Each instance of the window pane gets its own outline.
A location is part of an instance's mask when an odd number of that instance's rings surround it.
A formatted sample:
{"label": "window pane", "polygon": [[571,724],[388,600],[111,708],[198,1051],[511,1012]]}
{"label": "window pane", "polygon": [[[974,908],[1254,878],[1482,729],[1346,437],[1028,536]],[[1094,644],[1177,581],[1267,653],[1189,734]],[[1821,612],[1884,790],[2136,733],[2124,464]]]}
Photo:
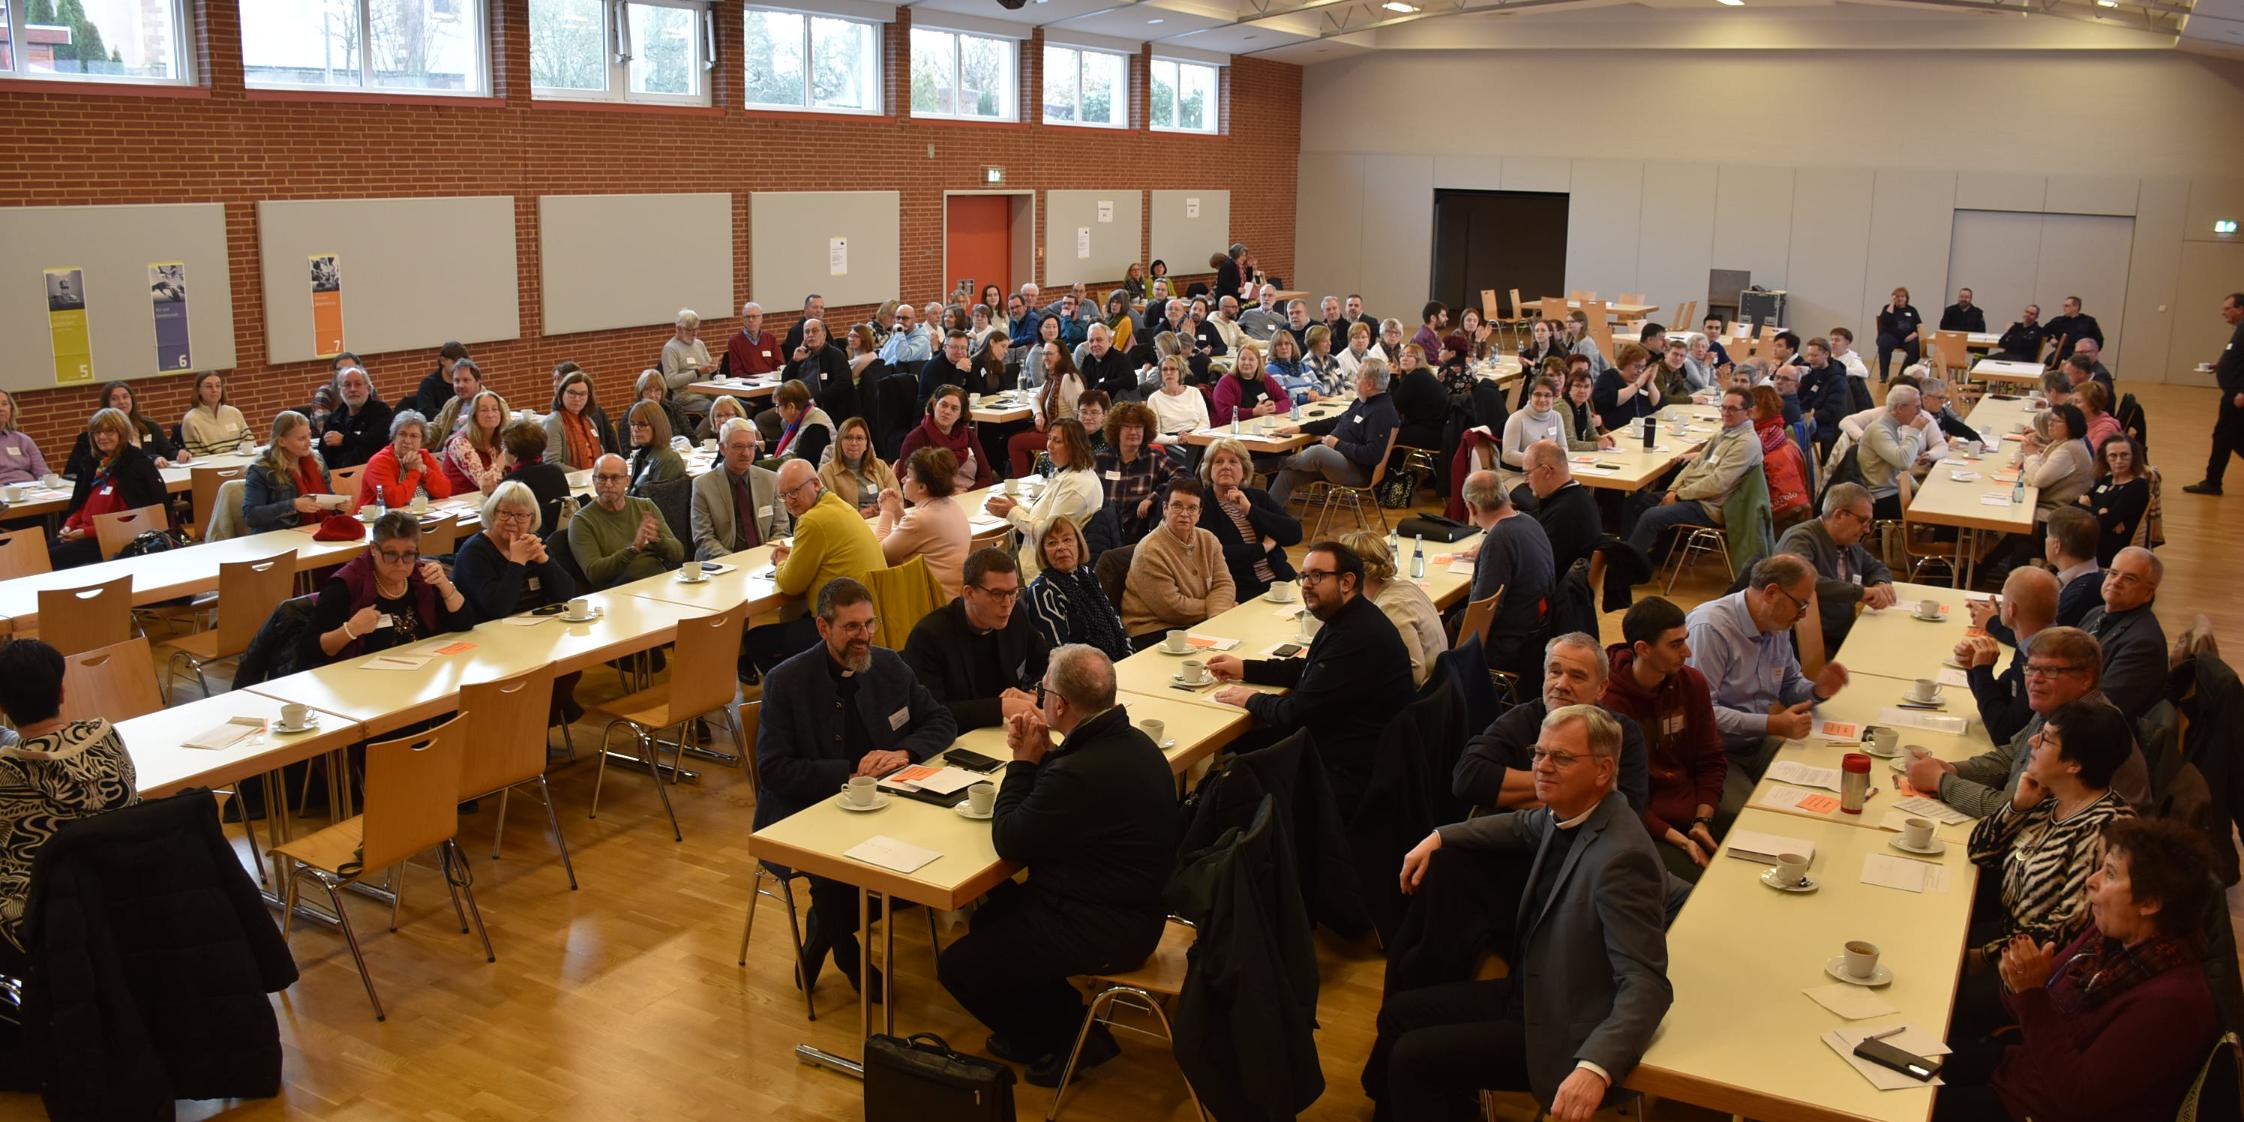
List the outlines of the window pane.
{"label": "window pane", "polygon": [[14,70],[13,43],[11,32],[12,25],[6,0],[0,0],[0,72],[8,72]]}
{"label": "window pane", "polygon": [[947,32],[914,28],[911,33],[911,108],[916,113],[951,115],[956,111],[954,92],[957,36]]}
{"label": "window pane", "polygon": [[1101,52],[1085,52],[1083,56],[1081,119],[1086,124],[1119,125],[1124,123],[1127,86],[1123,76],[1123,56]]}
{"label": "window pane", "polygon": [[629,92],[689,96],[698,94],[701,69],[697,43],[700,33],[698,13],[694,10],[633,3],[626,5],[632,59],[628,68]]}
{"label": "window pane", "polygon": [[1179,67],[1180,91],[1177,122],[1179,128],[1213,133],[1218,126],[1216,69],[1212,67],[1186,64]]}
{"label": "window pane", "polygon": [[241,0],[240,10],[246,83],[252,86],[330,86],[356,88],[360,83],[358,16],[355,0]]}
{"label": "window pane", "polygon": [[477,0],[369,0],[367,40],[373,85],[381,88],[453,92],[478,92],[482,89],[478,52],[482,29]]}
{"label": "window pane", "polygon": [[1047,46],[1045,50],[1043,81],[1044,120],[1054,122],[1073,122],[1077,120],[1079,52],[1070,48]]}
{"label": "window pane", "polygon": [[604,91],[607,87],[606,39],[603,0],[530,0],[530,28],[533,88],[591,91]]}
{"label": "window pane", "polygon": [[1172,61],[1152,60],[1149,70],[1148,106],[1149,126],[1157,128],[1175,128],[1177,65]]}
{"label": "window pane", "polygon": [[872,24],[827,17],[813,17],[810,22],[811,58],[811,102],[814,107],[862,111],[878,109],[879,74],[876,29]]}
{"label": "window pane", "polygon": [[804,17],[794,13],[751,10],[745,12],[745,33],[746,101],[751,104],[797,107],[804,106]]}
{"label": "window pane", "polygon": [[[22,18],[27,26],[22,64],[24,72],[82,76],[161,79],[176,78],[174,6],[169,0],[136,0],[130,4],[106,0],[31,0],[23,5]],[[16,69],[12,44],[7,40],[5,10],[0,8],[0,70]]]}
{"label": "window pane", "polygon": [[1011,120],[1014,116],[1013,42],[962,34],[959,39],[959,115]]}

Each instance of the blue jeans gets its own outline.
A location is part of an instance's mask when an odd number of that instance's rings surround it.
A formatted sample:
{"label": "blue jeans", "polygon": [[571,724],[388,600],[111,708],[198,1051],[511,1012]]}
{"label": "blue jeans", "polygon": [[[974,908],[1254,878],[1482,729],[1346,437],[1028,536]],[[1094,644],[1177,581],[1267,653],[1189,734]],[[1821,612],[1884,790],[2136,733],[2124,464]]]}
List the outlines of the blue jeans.
{"label": "blue jeans", "polygon": [[1715,526],[1716,522],[1706,511],[1701,502],[1688,500],[1679,500],[1663,505],[1654,505],[1644,511],[1629,535],[1629,543],[1650,556],[1654,547],[1666,530],[1676,526]]}

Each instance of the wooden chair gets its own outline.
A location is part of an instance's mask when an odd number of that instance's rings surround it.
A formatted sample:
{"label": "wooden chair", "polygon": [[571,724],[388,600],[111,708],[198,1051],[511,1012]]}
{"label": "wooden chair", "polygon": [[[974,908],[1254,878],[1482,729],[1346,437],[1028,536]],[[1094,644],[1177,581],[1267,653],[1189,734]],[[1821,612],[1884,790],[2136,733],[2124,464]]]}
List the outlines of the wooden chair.
{"label": "wooden chair", "polygon": [[1545,297],[1538,301],[1538,317],[1555,325],[1564,325],[1571,310],[1566,299]]}
{"label": "wooden chair", "polygon": [[1828,654],[1821,620],[1820,599],[1811,593],[1810,601],[1794,625],[1794,631],[1802,673],[1811,678],[1821,673],[1828,661]]}
{"label": "wooden chair", "polygon": [[[1091,976],[1088,980],[1096,992],[1063,1070],[1045,1121],[1056,1121],[1075,1067],[1092,1027],[1101,1024],[1139,1033],[1168,1045],[1173,1044],[1173,1031],[1163,1003],[1178,998],[1189,971],[1189,952],[1196,939],[1196,931],[1188,922],[1171,916],[1154,953],[1134,970]],[[1153,1015],[1160,1027],[1160,1033],[1115,1024],[1110,1018],[1114,1005],[1123,1003]],[[1206,1122],[1207,1114],[1187,1080],[1186,1087],[1198,1117]]]}
{"label": "wooden chair", "polygon": [[[339,890],[341,886],[358,880],[369,870],[394,868],[392,887],[400,888],[406,859],[431,847],[438,850],[443,877],[463,933],[470,931],[469,916],[484,945],[487,963],[496,959],[473,894],[472,881],[457,845],[459,782],[467,732],[464,717],[455,717],[434,729],[366,746],[363,813],[312,834],[282,843],[272,851],[288,859],[283,927],[284,940],[290,935],[303,879],[315,880],[326,892],[379,1022],[386,1018]],[[389,928],[396,930],[398,897],[393,895]]]}
{"label": "wooden chair", "polygon": [[33,527],[0,534],[0,581],[52,572],[46,537],[42,529]]}
{"label": "wooden chair", "polygon": [[1569,290],[1566,298],[1569,303],[1586,303],[1596,299],[1596,293],[1582,290]]}
{"label": "wooden chair", "polygon": [[170,526],[169,510],[166,504],[161,503],[132,509],[94,516],[93,521],[102,560],[112,560],[119,551],[141,533],[151,530],[168,530]]}
{"label": "wooden chair", "polygon": [[1695,317],[1698,304],[1697,300],[1683,301],[1677,308],[1670,325],[1672,333],[1686,334],[1698,329]]}
{"label": "wooden chair", "polygon": [[158,689],[149,644],[145,637],[135,636],[124,641],[66,656],[61,716],[75,721],[100,717],[116,723],[163,709],[165,703]]}
{"label": "wooden chair", "polygon": [[247,465],[240,465],[227,467],[194,465],[190,467],[190,488],[194,518],[190,523],[191,528],[196,522],[208,524],[211,512],[217,504],[220,489],[226,482],[246,479]]}
{"label": "wooden chair", "polygon": [[878,613],[875,644],[894,650],[901,650],[914,627],[924,616],[946,604],[952,599],[928,569],[923,556],[915,555],[899,565],[864,573],[864,582],[871,593]]}
{"label": "wooden chair", "polygon": [[422,522],[419,534],[419,553],[422,558],[431,559],[451,554],[456,550],[458,541],[463,535],[463,529],[457,516],[447,514]]}
{"label": "wooden chair", "polygon": [[1484,321],[1492,323],[1502,319],[1496,290],[1483,288],[1480,292],[1481,310]]}
{"label": "wooden chair", "polygon": [[331,469],[328,474],[332,493],[347,496],[351,501],[345,512],[355,512],[358,506],[358,498],[360,487],[360,479],[365,469],[364,465]]}
{"label": "wooden chair", "polygon": [[1960,385],[1974,365],[1967,347],[1968,335],[1964,332],[1936,330],[1930,333],[1922,352],[1934,369],[1954,385]]}
{"label": "wooden chair", "polygon": [[1370,525],[1360,517],[1366,501],[1377,514],[1381,530],[1387,530],[1387,520],[1377,498],[1377,490],[1383,479],[1400,433],[1400,425],[1391,428],[1386,448],[1372,470],[1367,483],[1361,486],[1350,486],[1323,480],[1312,482],[1304,491],[1304,514],[1311,505],[1318,505],[1319,514],[1312,540],[1323,538],[1325,525],[1335,502],[1345,498],[1351,507],[1358,527]]}
{"label": "wooden chair", "polygon": [[1618,295],[1617,302],[1622,304],[1637,305],[1645,304],[1645,294],[1623,292]]}
{"label": "wooden chair", "polygon": [[122,642],[134,634],[131,609],[132,577],[127,575],[95,585],[61,589],[41,589],[37,594],[41,638],[66,656]]}
{"label": "wooden chair", "polygon": [[1609,361],[1618,362],[1610,316],[1609,305],[1595,300],[1584,301],[1583,311],[1587,320],[1589,334]]}
{"label": "wooden chair", "polygon": [[641,760],[648,766],[677,842],[683,838],[663,781],[655,733],[672,726],[679,726],[682,740],[684,723],[703,714],[721,711],[734,723],[737,738],[737,717],[730,708],[738,686],[736,671],[746,606],[740,605],[721,613],[681,620],[678,624],[676,648],[670,661],[670,681],[599,705],[591,712],[611,718],[603,731],[602,747],[589,817],[596,818],[599,797],[604,778],[609,738],[617,727],[626,726],[635,734]]}
{"label": "wooden chair", "polygon": [[548,668],[538,668],[512,677],[464,686],[460,691],[459,710],[466,719],[466,745],[458,791],[461,801],[487,797],[495,793],[499,800],[492,858],[499,859],[509,795],[515,787],[535,784],[572,891],[579,887],[545,776],[547,757],[547,716],[551,703],[553,676]]}
{"label": "wooden chair", "polygon": [[1456,633],[1451,636],[1451,644],[1453,648],[1468,636],[1481,635],[1485,644],[1489,626],[1503,591],[1501,587],[1486,598],[1468,602],[1466,610],[1462,615]]}
{"label": "wooden chair", "polygon": [[203,672],[205,666],[242,655],[259,629],[293,590],[295,574],[293,549],[267,558],[221,563],[215,625],[211,628],[166,640],[161,646],[170,650],[165,685],[167,699],[175,692],[177,671],[182,661],[196,676],[204,697],[212,693]]}

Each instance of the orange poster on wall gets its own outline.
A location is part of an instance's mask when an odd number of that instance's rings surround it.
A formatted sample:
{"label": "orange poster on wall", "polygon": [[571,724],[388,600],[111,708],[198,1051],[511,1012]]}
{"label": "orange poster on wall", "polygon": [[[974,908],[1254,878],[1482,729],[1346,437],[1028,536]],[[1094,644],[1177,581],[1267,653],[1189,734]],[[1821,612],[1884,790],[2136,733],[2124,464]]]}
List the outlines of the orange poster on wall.
{"label": "orange poster on wall", "polygon": [[338,255],[322,254],[309,257],[312,321],[315,356],[328,359],[344,351],[342,298]]}

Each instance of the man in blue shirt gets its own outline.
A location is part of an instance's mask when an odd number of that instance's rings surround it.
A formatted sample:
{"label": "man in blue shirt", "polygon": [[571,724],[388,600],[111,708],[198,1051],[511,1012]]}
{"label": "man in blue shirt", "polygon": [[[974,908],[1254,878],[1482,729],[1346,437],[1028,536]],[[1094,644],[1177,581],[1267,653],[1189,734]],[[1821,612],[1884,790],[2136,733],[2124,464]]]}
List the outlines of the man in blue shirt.
{"label": "man in blue shirt", "polygon": [[933,344],[929,329],[918,322],[919,313],[910,303],[900,303],[896,309],[893,330],[879,348],[878,357],[893,369],[908,363],[924,363],[932,357]]}
{"label": "man in blue shirt", "polygon": [[1805,560],[1789,553],[1765,557],[1752,568],[1747,589],[1697,606],[1686,619],[1692,664],[1709,681],[1716,724],[1723,734],[1725,750],[1732,765],[1726,777],[1722,810],[1733,813],[1743,806],[1782,741],[1806,738],[1814,728],[1813,705],[1836,695],[1850,681],[1845,666],[1833,660],[1812,680],[1804,676],[1787,632],[1811,609],[1816,588],[1816,572]]}

